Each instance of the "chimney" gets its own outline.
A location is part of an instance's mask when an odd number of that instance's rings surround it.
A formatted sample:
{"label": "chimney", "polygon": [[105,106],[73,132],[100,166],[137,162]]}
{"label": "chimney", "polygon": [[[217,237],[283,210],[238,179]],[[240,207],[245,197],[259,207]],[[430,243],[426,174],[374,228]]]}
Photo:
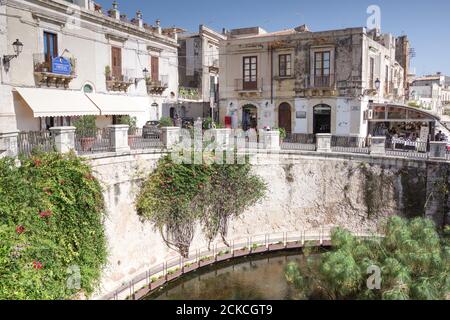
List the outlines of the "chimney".
{"label": "chimney", "polygon": [[117,1],[114,1],[112,4],[112,9],[109,10],[108,13],[110,17],[115,19],[120,20],[121,18],[120,13],[118,9],[118,5]]}
{"label": "chimney", "polygon": [[143,16],[141,10],[138,10],[136,13],[136,19],[137,23],[135,24],[137,24],[139,28],[143,28],[144,27]]}
{"label": "chimney", "polygon": [[156,23],[157,33],[160,34],[162,33],[161,24],[161,22],[158,18],[155,23]]}

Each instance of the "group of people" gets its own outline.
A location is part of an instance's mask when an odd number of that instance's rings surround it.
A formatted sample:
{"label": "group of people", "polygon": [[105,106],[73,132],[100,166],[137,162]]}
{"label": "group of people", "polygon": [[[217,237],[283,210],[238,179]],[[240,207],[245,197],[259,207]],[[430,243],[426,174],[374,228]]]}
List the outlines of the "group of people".
{"label": "group of people", "polygon": [[435,141],[448,141],[448,139],[446,135],[441,132],[443,131],[439,131],[435,136]]}

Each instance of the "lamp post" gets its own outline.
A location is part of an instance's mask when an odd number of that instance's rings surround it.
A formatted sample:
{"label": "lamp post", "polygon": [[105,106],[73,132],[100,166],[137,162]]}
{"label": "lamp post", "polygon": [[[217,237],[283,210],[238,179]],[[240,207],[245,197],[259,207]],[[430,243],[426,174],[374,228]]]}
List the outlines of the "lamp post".
{"label": "lamp post", "polygon": [[23,49],[23,43],[18,40],[20,39],[16,39],[16,41],[12,44],[14,49],[15,54],[13,55],[4,55],[3,58],[3,64],[6,71],[7,72],[9,71],[10,65],[10,61],[13,59],[18,57],[19,56]]}
{"label": "lamp post", "polygon": [[375,82],[375,87],[377,91],[378,98],[378,102],[380,102],[380,88],[381,82],[378,77]]}
{"label": "lamp post", "polygon": [[139,81],[142,80],[146,80],[148,78],[149,72],[147,68],[145,68],[142,70],[143,76],[143,78],[135,78],[135,85],[137,86]]}

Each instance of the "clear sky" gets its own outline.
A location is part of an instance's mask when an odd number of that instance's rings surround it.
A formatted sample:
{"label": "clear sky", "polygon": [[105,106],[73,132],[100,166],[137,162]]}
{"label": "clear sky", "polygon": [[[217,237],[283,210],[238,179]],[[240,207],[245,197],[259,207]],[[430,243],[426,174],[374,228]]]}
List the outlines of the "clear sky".
{"label": "clear sky", "polygon": [[[407,0],[341,0],[337,1],[327,0],[220,0],[118,0],[120,12],[127,14],[129,18],[134,16],[138,9],[142,10],[145,22],[152,24],[159,17],[162,27],[178,26],[192,32],[197,31],[200,23],[219,31],[223,28],[231,29],[239,27],[260,26],[269,32],[298,26],[306,23],[312,31],[317,31],[341,28],[366,26],[368,15],[366,11],[369,5],[378,5],[381,10],[381,26],[382,32],[389,32],[398,35],[407,34],[416,53],[416,57],[412,59],[412,66],[418,75],[432,73],[440,71],[450,76],[450,0],[429,0],[425,1]],[[113,0],[97,0],[106,9],[110,9]]]}

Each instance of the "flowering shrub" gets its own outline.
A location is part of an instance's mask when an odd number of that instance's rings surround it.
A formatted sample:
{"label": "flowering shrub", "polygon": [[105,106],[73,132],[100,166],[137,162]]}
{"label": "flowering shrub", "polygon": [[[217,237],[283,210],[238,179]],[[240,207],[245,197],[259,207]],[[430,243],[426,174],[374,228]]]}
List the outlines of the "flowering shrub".
{"label": "flowering shrub", "polygon": [[[93,178],[90,167],[74,155],[62,155],[55,153],[36,155],[31,159],[23,159],[20,167],[16,167],[13,159],[0,159],[0,299],[69,299],[81,291],[88,295],[92,293],[98,283],[102,267],[106,260],[106,243],[103,224],[104,204],[100,184]],[[71,277],[79,276],[70,272],[72,266],[78,266],[80,270],[80,287],[71,286]]]}

